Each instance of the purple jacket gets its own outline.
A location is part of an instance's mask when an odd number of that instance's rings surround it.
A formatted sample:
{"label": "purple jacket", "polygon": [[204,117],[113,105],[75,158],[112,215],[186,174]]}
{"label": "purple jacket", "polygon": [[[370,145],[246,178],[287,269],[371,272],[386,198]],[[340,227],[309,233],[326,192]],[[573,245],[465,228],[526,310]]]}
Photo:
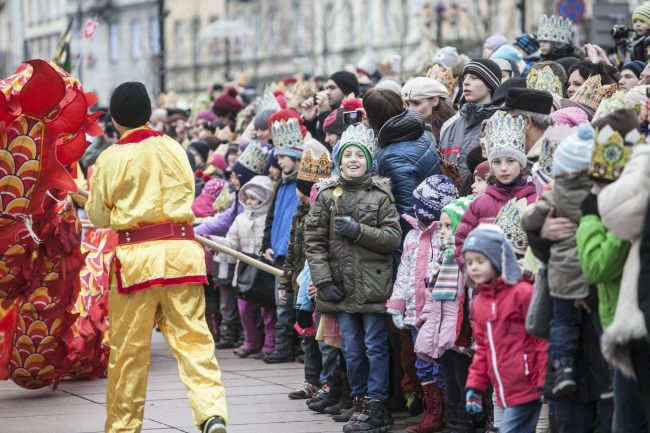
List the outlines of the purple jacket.
{"label": "purple jacket", "polygon": [[528,204],[534,203],[537,199],[536,188],[532,182],[527,182],[526,184],[514,187],[511,191],[501,188],[495,185],[488,186],[486,194],[474,200],[470,205],[463,215],[455,236],[455,241],[456,247],[455,254],[457,262],[462,272],[464,266],[464,261],[461,253],[464,242],[471,231],[482,223],[493,223],[502,207],[512,199],[521,200],[519,199],[526,198]]}
{"label": "purple jacket", "polygon": [[205,236],[220,236],[225,237],[230,227],[238,215],[244,212],[244,207],[236,200],[229,208],[217,217],[205,222],[194,228],[194,233]]}

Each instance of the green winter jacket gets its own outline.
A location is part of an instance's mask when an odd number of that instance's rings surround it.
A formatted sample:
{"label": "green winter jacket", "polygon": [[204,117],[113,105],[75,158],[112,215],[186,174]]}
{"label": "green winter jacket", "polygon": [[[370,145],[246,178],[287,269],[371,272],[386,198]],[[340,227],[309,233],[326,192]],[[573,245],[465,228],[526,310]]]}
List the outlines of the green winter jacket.
{"label": "green winter jacket", "polygon": [[585,277],[590,283],[597,285],[599,301],[599,315],[604,329],[611,324],[614,318],[619,292],[622,274],[631,244],[616,237],[605,227],[597,215],[586,215],[581,218],[576,235],[576,240],[580,263]]}
{"label": "green winter jacket", "polygon": [[[327,283],[333,283],[346,294],[344,299],[337,303],[327,302],[317,299],[316,309],[320,312],[330,313],[337,312],[360,313],[384,313],[386,300],[390,298],[392,287],[393,253],[400,246],[401,232],[398,214],[388,179],[365,176],[356,180],[334,179],[323,182],[316,200],[305,222],[305,249],[313,282],[316,287],[321,287]],[[349,214],[360,224],[360,233],[354,240],[339,236],[334,231],[334,218],[338,212]],[[340,186],[344,192],[338,199],[334,200],[333,191]]]}

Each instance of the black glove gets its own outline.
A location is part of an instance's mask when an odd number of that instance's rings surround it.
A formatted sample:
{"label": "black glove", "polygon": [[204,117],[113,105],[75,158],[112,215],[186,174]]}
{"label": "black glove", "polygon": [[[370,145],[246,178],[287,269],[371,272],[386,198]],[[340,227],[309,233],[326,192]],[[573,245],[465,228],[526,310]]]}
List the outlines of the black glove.
{"label": "black glove", "polygon": [[298,324],[302,329],[306,329],[310,328],[313,324],[313,317],[312,312],[302,310],[298,309],[297,311],[296,309],[296,321]]}
{"label": "black glove", "polygon": [[354,220],[351,216],[347,215],[337,215],[334,219],[334,229],[335,233],[341,236],[346,237],[353,239],[357,237],[360,232],[360,228],[359,223]]}
{"label": "black glove", "polygon": [[341,302],[344,298],[344,293],[337,286],[332,283],[327,283],[322,286],[318,288],[317,297],[324,301],[329,302]]}
{"label": "black glove", "polygon": [[599,217],[597,196],[591,193],[589,193],[585,198],[581,206],[582,216],[590,215],[595,215]]}

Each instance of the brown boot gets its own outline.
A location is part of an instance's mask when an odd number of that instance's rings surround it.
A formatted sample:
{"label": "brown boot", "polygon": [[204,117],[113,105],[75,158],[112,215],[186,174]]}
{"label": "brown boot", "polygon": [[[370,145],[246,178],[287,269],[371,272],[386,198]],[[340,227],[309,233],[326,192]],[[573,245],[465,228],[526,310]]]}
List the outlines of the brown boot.
{"label": "brown boot", "polygon": [[422,385],[424,392],[424,398],[425,414],[420,424],[416,426],[410,426],[406,428],[406,431],[412,433],[432,433],[441,432],[445,427],[444,417],[445,399],[444,391],[439,388],[434,382],[429,382]]}
{"label": "brown boot", "polygon": [[220,337],[219,324],[219,315],[215,313],[206,314],[206,321],[210,332],[214,339],[215,343],[219,342]]}

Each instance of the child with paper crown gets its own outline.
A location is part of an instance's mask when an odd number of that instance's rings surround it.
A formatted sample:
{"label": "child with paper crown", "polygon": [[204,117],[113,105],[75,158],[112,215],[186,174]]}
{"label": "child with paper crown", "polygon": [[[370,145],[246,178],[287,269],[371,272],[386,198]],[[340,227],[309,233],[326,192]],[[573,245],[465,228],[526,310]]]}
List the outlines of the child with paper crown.
{"label": "child with paper crown", "polygon": [[[392,315],[395,326],[399,329],[409,329],[414,343],[418,334],[416,323],[420,316],[427,297],[427,282],[432,278],[426,273],[433,268],[438,268],[434,261],[440,253],[438,234],[442,208],[457,197],[457,191],[454,182],[446,176],[434,175],[424,180],[413,193],[416,218],[406,215],[402,217],[414,227],[405,238],[402,256],[392,294],[386,305],[388,313]],[[419,426],[409,427],[408,431],[416,433],[441,430],[444,426],[443,414],[444,400],[443,381],[440,366],[436,361],[418,359],[415,364],[416,374],[422,385],[425,396],[425,415]]]}
{"label": "child with paper crown", "polygon": [[459,428],[460,424],[472,422],[465,412],[463,394],[467,375],[471,359],[468,353],[463,353],[461,349],[469,347],[470,340],[467,335],[461,335],[461,329],[464,318],[464,302],[465,298],[464,283],[454,257],[454,236],[462,215],[473,199],[472,195],[454,200],[443,207],[440,217],[437,243],[440,249],[432,268],[433,275],[427,287],[425,304],[414,325],[419,329],[414,346],[415,353],[421,360],[439,362],[442,368],[446,398],[446,419],[447,429]]}
{"label": "child with paper crown", "polygon": [[490,384],[494,387],[500,404],[505,410],[499,432],[506,433],[534,432],[541,408],[541,394],[539,390],[544,384],[546,371],[547,343],[526,333],[525,320],[533,292],[533,286],[523,279],[515,254],[500,228],[491,224],[482,224],[471,232],[462,249],[465,261],[465,273],[478,294],[473,298],[470,315],[472,320],[476,346],[466,385],[466,411],[478,413],[483,411],[482,402]]}
{"label": "child with paper crown", "polygon": [[392,287],[393,254],[401,242],[400,224],[389,182],[381,178],[370,178],[369,173],[373,159],[374,133],[362,125],[349,126],[342,135],[338,155],[340,174],[338,178],[323,182],[315,202],[306,220],[305,229],[306,254],[313,282],[317,288],[316,307],[320,313],[335,313],[341,330],[342,348],[347,366],[348,376],[356,412],[345,426],[344,431],[379,432],[391,426],[392,420],[387,404],[389,397],[389,361],[388,332],[385,320],[385,302],[389,298]]}

